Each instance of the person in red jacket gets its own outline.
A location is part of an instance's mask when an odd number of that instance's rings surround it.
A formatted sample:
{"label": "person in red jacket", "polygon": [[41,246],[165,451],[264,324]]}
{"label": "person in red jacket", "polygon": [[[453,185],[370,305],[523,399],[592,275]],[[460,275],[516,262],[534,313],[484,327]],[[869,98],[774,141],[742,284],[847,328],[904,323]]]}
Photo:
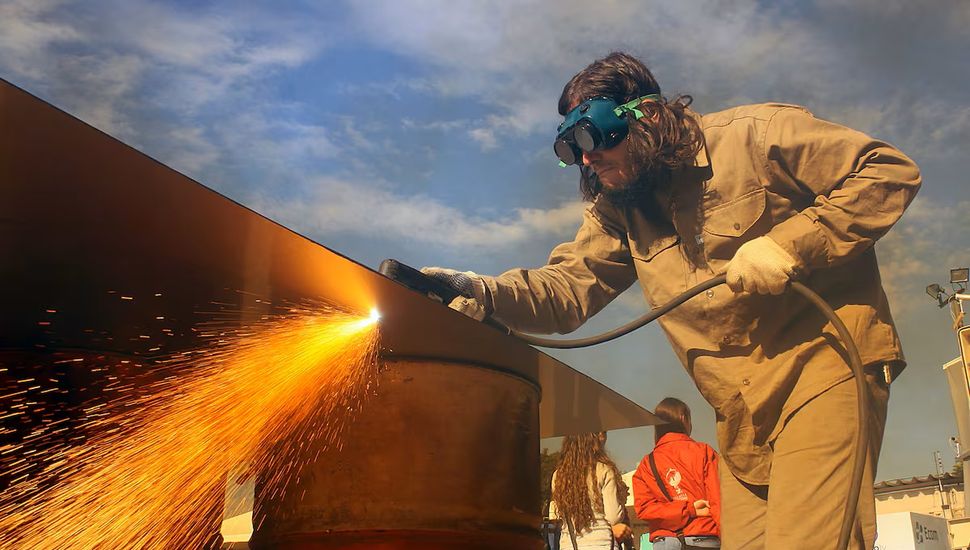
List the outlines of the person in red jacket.
{"label": "person in red jacket", "polygon": [[667,397],[656,406],[655,414],[667,423],[655,426],[655,446],[653,452],[644,457],[633,477],[633,488],[636,514],[649,524],[651,541],[655,550],[679,550],[689,548],[720,548],[720,491],[718,477],[718,455],[709,445],[692,440],[690,410],[685,403],[675,398]]}

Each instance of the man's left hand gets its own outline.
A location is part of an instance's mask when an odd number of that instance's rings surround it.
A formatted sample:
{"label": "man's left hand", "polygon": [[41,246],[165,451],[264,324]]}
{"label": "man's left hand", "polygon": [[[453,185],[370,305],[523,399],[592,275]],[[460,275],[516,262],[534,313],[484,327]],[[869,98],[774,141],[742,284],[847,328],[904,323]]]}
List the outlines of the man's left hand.
{"label": "man's left hand", "polygon": [[768,236],[762,236],[745,243],[740,247],[727,267],[726,284],[737,293],[743,291],[751,293],[776,295],[783,293],[789,281],[795,273],[796,261],[789,253]]}

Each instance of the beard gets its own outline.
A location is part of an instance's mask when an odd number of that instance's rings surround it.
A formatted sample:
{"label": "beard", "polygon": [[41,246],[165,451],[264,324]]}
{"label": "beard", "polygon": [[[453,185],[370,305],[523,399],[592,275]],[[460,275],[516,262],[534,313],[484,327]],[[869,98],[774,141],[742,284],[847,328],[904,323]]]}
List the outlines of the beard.
{"label": "beard", "polygon": [[670,170],[663,165],[655,164],[654,165],[638,167],[632,181],[620,187],[609,187],[602,185],[595,173],[590,173],[591,178],[599,185],[601,195],[612,204],[620,208],[639,207],[651,212],[657,209],[656,202],[654,196],[655,191],[666,186],[670,180]]}

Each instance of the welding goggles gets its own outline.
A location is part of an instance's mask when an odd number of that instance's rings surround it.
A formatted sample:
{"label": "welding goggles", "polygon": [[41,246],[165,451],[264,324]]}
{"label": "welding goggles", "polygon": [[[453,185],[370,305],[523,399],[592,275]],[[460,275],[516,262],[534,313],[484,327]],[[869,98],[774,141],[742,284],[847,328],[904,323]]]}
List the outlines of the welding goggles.
{"label": "welding goggles", "polygon": [[608,149],[618,144],[627,134],[629,129],[626,114],[631,112],[636,120],[644,115],[637,107],[645,100],[660,100],[659,94],[650,94],[619,105],[613,99],[602,97],[587,99],[570,111],[559,126],[557,138],[554,145],[555,152],[563,167],[581,162],[582,153]]}

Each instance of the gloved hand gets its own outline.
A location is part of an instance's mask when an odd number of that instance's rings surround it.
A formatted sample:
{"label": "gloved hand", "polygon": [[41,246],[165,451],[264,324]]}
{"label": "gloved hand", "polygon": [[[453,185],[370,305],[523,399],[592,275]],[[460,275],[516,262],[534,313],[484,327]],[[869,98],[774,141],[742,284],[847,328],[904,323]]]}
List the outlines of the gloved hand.
{"label": "gloved hand", "polygon": [[462,295],[452,300],[448,306],[480,322],[486,315],[486,292],[483,277],[471,271],[461,272],[451,269],[436,267],[424,267],[419,271],[428,276],[434,278],[454,289]]}
{"label": "gloved hand", "polygon": [[736,292],[743,291],[760,294],[781,294],[789,281],[795,273],[796,261],[789,253],[768,236],[762,236],[745,243],[740,247],[726,269],[726,284]]}

